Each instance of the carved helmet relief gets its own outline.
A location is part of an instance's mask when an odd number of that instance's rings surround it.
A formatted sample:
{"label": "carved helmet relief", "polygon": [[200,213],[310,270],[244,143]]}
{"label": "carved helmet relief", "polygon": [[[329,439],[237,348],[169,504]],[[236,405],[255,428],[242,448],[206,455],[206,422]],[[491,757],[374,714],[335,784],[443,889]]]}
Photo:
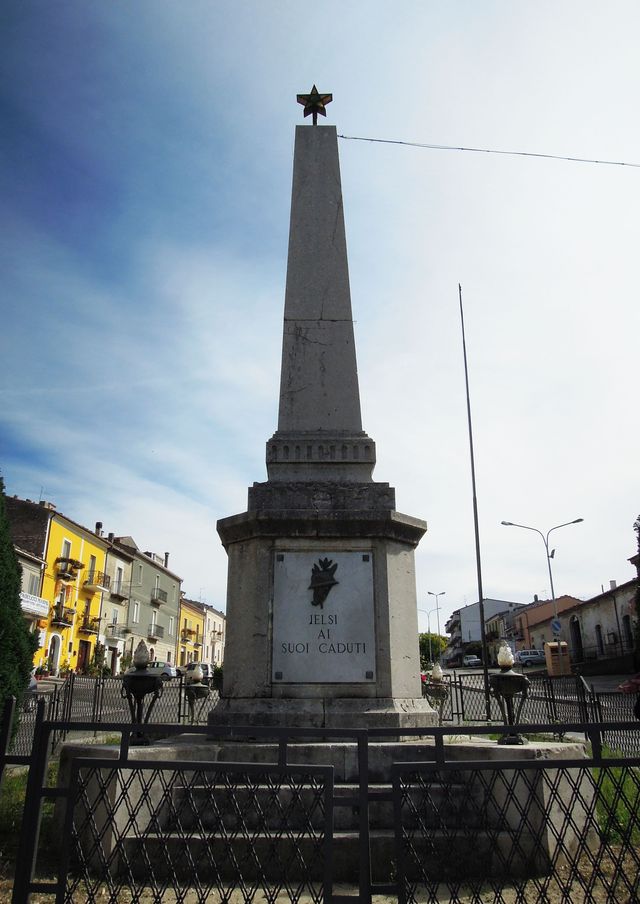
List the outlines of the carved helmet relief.
{"label": "carved helmet relief", "polygon": [[335,578],[335,573],[337,569],[338,565],[328,558],[320,558],[317,564],[313,565],[312,570],[310,584],[308,589],[313,590],[313,596],[311,604],[322,608],[325,601],[332,588],[339,583]]}

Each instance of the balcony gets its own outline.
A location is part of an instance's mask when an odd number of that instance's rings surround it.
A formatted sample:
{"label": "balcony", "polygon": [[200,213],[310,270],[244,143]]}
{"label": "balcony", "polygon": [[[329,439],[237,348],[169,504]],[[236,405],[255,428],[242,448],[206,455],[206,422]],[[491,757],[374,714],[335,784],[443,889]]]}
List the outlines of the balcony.
{"label": "balcony", "polygon": [[151,605],[158,607],[163,603],[166,603],[168,598],[167,592],[156,587],[151,593],[150,601]]}
{"label": "balcony", "polygon": [[89,634],[98,634],[100,630],[100,618],[88,617],[90,618],[84,618],[83,621],[79,627],[79,631]]}
{"label": "balcony", "polygon": [[151,641],[156,641],[164,637],[164,627],[153,623],[148,626],[147,639]]}
{"label": "balcony", "polygon": [[183,628],[180,635],[181,642],[191,642],[196,635],[196,630],[189,628]]}
{"label": "balcony", "polygon": [[111,577],[100,571],[90,571],[86,576],[83,585],[83,589],[90,592],[107,591],[110,589]]}
{"label": "balcony", "polygon": [[105,633],[108,638],[116,639],[120,639],[130,633],[130,629],[124,625],[116,624],[111,623],[106,626]]}
{"label": "balcony", "polygon": [[125,585],[121,582],[117,582],[110,588],[110,595],[112,599],[114,599],[123,601],[127,599],[127,595],[125,591]]}
{"label": "balcony", "polygon": [[83,563],[75,559],[63,557],[58,557],[55,562],[56,574],[57,579],[66,583],[71,582],[75,580],[80,569],[84,567]]}
{"label": "balcony", "polygon": [[51,618],[52,625],[56,625],[62,627],[72,627],[75,613],[74,608],[57,605],[54,609]]}

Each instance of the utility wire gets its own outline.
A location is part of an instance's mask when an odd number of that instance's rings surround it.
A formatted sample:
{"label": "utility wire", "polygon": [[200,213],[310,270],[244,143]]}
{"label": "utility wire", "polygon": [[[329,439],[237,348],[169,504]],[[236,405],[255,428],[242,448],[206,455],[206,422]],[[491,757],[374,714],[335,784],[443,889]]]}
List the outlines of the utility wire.
{"label": "utility wire", "polygon": [[560,160],[564,161],[640,168],[640,163],[606,160],[541,153],[518,151],[513,151],[483,148],[451,146],[447,145],[422,143],[398,140],[341,135],[337,137],[347,140],[361,141],[399,145],[428,149],[461,151],[492,154]]}

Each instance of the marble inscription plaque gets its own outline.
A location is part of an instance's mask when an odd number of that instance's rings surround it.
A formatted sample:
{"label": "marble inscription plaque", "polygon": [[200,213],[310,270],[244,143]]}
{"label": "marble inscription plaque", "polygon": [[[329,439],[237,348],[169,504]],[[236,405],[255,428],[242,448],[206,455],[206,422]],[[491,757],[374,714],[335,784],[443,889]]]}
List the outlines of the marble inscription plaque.
{"label": "marble inscription plaque", "polygon": [[274,570],[272,679],[275,683],[366,683],[375,681],[375,642],[373,576],[373,556],[371,551],[339,552],[326,551],[300,552],[275,551]]}

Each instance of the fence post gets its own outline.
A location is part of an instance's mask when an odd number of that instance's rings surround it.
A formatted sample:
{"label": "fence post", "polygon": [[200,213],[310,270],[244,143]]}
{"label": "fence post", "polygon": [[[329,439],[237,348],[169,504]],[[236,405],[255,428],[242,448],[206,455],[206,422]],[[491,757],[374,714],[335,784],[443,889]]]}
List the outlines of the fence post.
{"label": "fence post", "polygon": [[48,757],[48,734],[43,727],[45,701],[41,699],[37,706],[32,757],[28,774],[26,793],[12,898],[13,904],[23,904],[29,900],[30,887],[36,863],[41,817],[41,793],[46,780]]}
{"label": "fence post", "polygon": [[550,723],[558,721],[558,714],[555,696],[555,691],[553,679],[551,677],[547,676],[544,680],[546,691],[545,695],[547,704],[547,710]]}
{"label": "fence post", "polygon": [[458,684],[459,699],[460,705],[460,715],[463,722],[465,721],[465,716],[464,699],[462,681],[462,676],[456,673],[456,680]]}
{"label": "fence post", "polygon": [[178,699],[178,709],[177,718],[178,724],[182,724],[182,709],[183,701],[184,679],[184,673],[181,673],[179,678]]}

